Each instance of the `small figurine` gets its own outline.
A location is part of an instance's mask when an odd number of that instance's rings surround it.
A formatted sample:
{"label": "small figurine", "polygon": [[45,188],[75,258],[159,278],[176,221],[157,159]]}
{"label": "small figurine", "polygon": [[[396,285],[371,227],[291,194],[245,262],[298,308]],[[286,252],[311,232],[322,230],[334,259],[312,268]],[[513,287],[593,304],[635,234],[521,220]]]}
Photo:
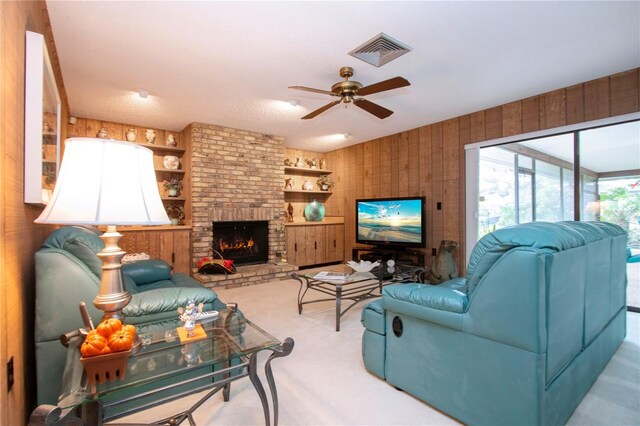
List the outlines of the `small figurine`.
{"label": "small figurine", "polygon": [[154,144],[156,138],[156,134],[155,130],[149,129],[148,128],[145,132],[145,138],[147,143],[150,144]]}
{"label": "small figurine", "polygon": [[302,189],[308,191],[313,190],[314,187],[312,181],[308,179],[306,180],[305,180],[302,186]]}
{"label": "small figurine", "polygon": [[171,147],[175,147],[177,146],[177,142],[174,135],[171,133],[169,133],[166,139],[166,145]]}
{"label": "small figurine", "polygon": [[287,222],[293,222],[293,215],[294,209],[291,203],[288,203],[287,212]]}
{"label": "small figurine", "polygon": [[294,185],[295,183],[293,178],[292,177],[289,177],[285,178],[285,189],[288,190],[292,190],[294,189]]}
{"label": "small figurine", "polygon": [[136,138],[137,131],[133,128],[129,128],[126,132],[126,138],[128,142],[135,142]]}
{"label": "small figurine", "polygon": [[318,164],[318,160],[314,158],[315,159],[307,160],[306,161],[306,162],[309,166],[312,169],[316,169]]}
{"label": "small figurine", "polygon": [[179,307],[177,311],[180,314],[179,319],[184,322],[183,330],[187,331],[187,337],[193,337],[196,335],[193,331],[196,327],[195,322],[198,316],[202,311],[203,307],[203,303],[198,304],[197,309],[194,300],[188,300],[186,308]]}
{"label": "small figurine", "polygon": [[47,121],[44,121],[43,124],[43,131],[46,132],[52,132],[53,130],[50,125]]}
{"label": "small figurine", "polygon": [[326,160],[325,158],[321,158],[319,162],[319,165],[320,169],[326,169]]}
{"label": "small figurine", "polygon": [[303,157],[297,157],[296,160],[295,167],[304,167],[305,165],[305,163]]}
{"label": "small figurine", "polygon": [[285,158],[284,160],[284,164],[286,167],[290,167],[293,166],[293,162],[288,158]]}
{"label": "small figurine", "polygon": [[96,136],[99,138],[105,139],[108,138],[108,132],[106,128],[104,127],[102,127],[99,131]]}

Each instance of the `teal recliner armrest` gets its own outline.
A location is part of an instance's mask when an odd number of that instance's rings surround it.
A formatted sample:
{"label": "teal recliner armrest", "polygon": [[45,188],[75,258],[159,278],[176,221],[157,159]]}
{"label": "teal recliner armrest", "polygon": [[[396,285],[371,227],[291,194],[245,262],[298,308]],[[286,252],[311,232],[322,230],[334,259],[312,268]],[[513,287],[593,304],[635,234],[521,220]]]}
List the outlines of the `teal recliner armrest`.
{"label": "teal recliner armrest", "polygon": [[433,322],[462,331],[463,318],[462,314],[467,310],[468,298],[464,292],[447,286],[432,286],[428,284],[397,284],[383,288],[382,304],[385,309]]}
{"label": "teal recliner armrest", "polygon": [[139,286],[163,280],[171,280],[171,269],[168,263],[160,259],[146,259],[123,265],[122,268],[123,273],[128,276]]}

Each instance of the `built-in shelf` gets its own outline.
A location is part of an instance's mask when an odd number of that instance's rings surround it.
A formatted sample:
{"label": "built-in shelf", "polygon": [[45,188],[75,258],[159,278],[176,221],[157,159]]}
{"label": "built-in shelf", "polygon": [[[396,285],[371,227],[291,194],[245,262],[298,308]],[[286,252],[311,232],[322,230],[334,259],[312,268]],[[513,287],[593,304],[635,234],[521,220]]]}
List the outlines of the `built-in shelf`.
{"label": "built-in shelf", "polygon": [[185,201],[185,198],[183,197],[161,197],[162,201]]}
{"label": "built-in shelf", "polygon": [[284,167],[285,173],[301,173],[314,174],[321,175],[325,174],[327,175],[332,173],[331,171],[323,169],[316,169],[301,167],[296,167],[286,166]]}
{"label": "built-in shelf", "polygon": [[322,221],[307,221],[301,218],[294,219],[294,222],[285,222],[285,226],[306,226],[321,225],[340,224],[344,224],[344,217],[340,216],[325,216]]}
{"label": "built-in shelf", "polygon": [[181,169],[171,169],[159,168],[155,168],[155,171],[158,172],[171,173],[184,174],[185,172],[185,170]]}
{"label": "built-in shelf", "polygon": [[136,143],[139,145],[150,149],[154,151],[170,152],[183,154],[184,152],[185,154],[185,148],[166,146],[168,145],[161,145],[142,143]]}
{"label": "built-in shelf", "polygon": [[285,193],[298,193],[317,194],[330,194],[333,192],[331,191],[311,190],[284,190]]}

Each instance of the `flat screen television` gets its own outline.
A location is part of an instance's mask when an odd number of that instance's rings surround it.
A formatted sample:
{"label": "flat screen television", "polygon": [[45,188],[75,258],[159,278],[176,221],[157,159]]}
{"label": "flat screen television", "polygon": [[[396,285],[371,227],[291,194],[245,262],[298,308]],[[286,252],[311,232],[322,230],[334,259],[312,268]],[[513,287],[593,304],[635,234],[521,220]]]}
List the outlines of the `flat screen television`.
{"label": "flat screen television", "polygon": [[416,247],[425,247],[426,239],[426,228],[425,197],[404,197],[400,198],[356,199],[356,242],[362,244],[403,248]]}

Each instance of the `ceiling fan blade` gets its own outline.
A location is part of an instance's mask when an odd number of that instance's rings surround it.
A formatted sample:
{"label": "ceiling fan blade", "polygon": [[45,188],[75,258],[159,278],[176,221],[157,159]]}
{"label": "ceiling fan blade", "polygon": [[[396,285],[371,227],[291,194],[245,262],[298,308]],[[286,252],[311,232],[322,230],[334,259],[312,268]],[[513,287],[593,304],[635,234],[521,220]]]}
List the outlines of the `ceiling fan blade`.
{"label": "ceiling fan blade", "polygon": [[384,81],[372,84],[368,86],[363,87],[357,90],[357,95],[362,96],[403,87],[410,85],[409,81],[403,78],[398,76]]}
{"label": "ceiling fan blade", "polygon": [[325,111],[338,104],[343,100],[341,98],[340,100],[334,101],[318,109],[303,117],[301,118],[304,119],[310,119],[315,117]]}
{"label": "ceiling fan blade", "polygon": [[379,105],[364,99],[360,98],[354,100],[354,104],[358,107],[372,114],[381,119],[387,118],[389,116],[393,114],[393,111],[387,109]]}
{"label": "ceiling fan blade", "polygon": [[330,91],[312,88],[301,86],[290,86],[287,88],[291,89],[307,91],[317,93],[325,94],[333,96],[339,96],[335,93]]}

